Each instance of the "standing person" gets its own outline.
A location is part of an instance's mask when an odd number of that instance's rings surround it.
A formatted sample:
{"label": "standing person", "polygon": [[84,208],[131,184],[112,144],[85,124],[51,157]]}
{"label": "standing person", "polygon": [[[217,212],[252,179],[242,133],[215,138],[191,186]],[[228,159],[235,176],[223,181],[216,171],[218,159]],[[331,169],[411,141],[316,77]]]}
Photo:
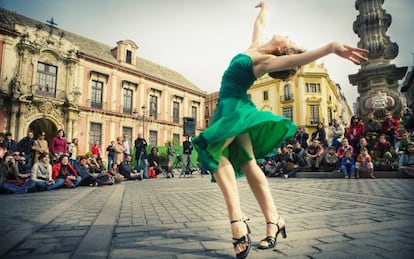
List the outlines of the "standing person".
{"label": "standing person", "polygon": [[174,177],[174,175],[172,167],[174,155],[174,151],[172,145],[172,144],[169,140],[167,143],[167,178]]}
{"label": "standing person", "polygon": [[51,146],[51,150],[52,154],[53,162],[57,161],[62,155],[66,155],[67,153],[67,141],[65,137],[65,133],[64,133],[63,129],[59,129],[56,136],[53,138]]}
{"label": "standing person", "polygon": [[46,136],[45,132],[41,132],[37,140],[34,141],[32,148],[33,149],[35,153],[34,152],[33,164],[39,161],[38,157],[42,154],[49,154],[49,146],[48,141],[44,138],[46,138]]}
{"label": "standing person", "polygon": [[91,151],[94,158],[101,158],[101,146],[100,146],[98,141],[96,140],[95,139],[94,143],[91,148]]}
{"label": "standing person", "polygon": [[124,154],[125,150],[124,146],[122,142],[122,138],[121,137],[117,137],[117,141],[114,146],[115,155],[114,158],[114,164],[115,162],[118,166],[124,159]]}
{"label": "standing person", "polygon": [[106,149],[107,153],[107,158],[108,162],[107,166],[107,170],[110,171],[114,162],[115,154],[115,148],[114,150],[115,141],[112,140],[110,143],[110,145],[108,145]]}
{"label": "standing person", "polygon": [[78,154],[78,138],[73,138],[71,143],[69,145],[68,150],[70,162],[72,166],[74,166],[76,165],[78,161],[77,162]]}
{"label": "standing person", "polygon": [[14,140],[11,132],[7,132],[5,135],[5,138],[2,143],[3,147],[6,148],[7,151],[12,152],[18,151],[17,146],[17,144],[15,140]]}
{"label": "standing person", "polygon": [[29,165],[32,165],[33,156],[33,152],[34,153],[32,148],[34,141],[34,135],[32,131],[30,130],[26,133],[28,134],[17,143],[17,149],[20,153],[20,154],[24,156],[27,162],[25,162]]}
{"label": "standing person", "polygon": [[128,134],[124,134],[123,137],[122,142],[125,149],[124,154],[124,159],[125,159],[127,155],[131,155],[131,146],[128,139]]}
{"label": "standing person", "polygon": [[193,147],[189,139],[189,136],[185,136],[185,142],[184,140],[182,144],[183,146],[183,164],[182,173],[189,174],[187,173],[191,173],[191,167],[190,169],[191,161],[191,156],[193,148]]}
{"label": "standing person", "polygon": [[147,149],[147,143],[145,139],[143,138],[141,134],[138,134],[137,138],[134,143],[135,148],[136,162],[136,168],[137,172],[141,172],[140,171],[141,166],[143,166],[143,178],[145,179],[149,179],[148,172],[148,163],[146,147]]}
{"label": "standing person", "polygon": [[266,225],[266,238],[261,241],[259,246],[262,250],[275,247],[277,235],[281,233],[286,238],[285,222],[278,214],[265,176],[256,162],[256,158],[262,158],[271,151],[295,134],[296,126],[287,117],[277,116],[270,112],[259,111],[247,95],[247,91],[256,79],[268,73],[274,78],[287,79],[294,75],[299,67],[332,53],[358,64],[368,59],[362,56],[368,51],[348,46],[337,42],[330,43],[320,48],[302,53],[294,43],[285,36],[273,36],[270,41],[263,44],[263,32],[267,7],[262,2],[257,5],[260,10],[254,27],[252,44],[246,51],[235,56],[230,63],[222,78],[218,104],[210,126],[198,136],[191,141],[197,151],[203,166],[211,172],[213,180],[217,182],[227,206],[229,220],[234,241],[233,245],[237,258],[246,258],[251,248],[250,230],[246,222],[247,218],[242,211],[236,179],[244,174],[262,210]]}

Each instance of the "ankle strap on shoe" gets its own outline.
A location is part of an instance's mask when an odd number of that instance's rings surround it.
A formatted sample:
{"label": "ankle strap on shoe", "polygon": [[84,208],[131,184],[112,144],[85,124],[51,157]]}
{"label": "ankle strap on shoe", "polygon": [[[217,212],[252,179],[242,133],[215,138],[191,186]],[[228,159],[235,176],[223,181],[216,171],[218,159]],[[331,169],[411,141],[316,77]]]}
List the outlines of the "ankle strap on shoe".
{"label": "ankle strap on shoe", "polygon": [[231,220],[230,223],[231,224],[239,222],[243,222],[246,223],[244,222],[251,220],[248,218],[243,218],[245,219]]}

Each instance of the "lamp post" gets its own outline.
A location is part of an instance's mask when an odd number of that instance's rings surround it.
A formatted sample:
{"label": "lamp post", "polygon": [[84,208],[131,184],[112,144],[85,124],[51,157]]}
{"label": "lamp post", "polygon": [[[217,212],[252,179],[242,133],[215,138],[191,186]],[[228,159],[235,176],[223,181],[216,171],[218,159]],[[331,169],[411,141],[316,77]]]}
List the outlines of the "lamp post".
{"label": "lamp post", "polygon": [[144,105],[140,108],[142,108],[142,125],[143,129],[142,136],[145,140],[145,112],[146,106]]}

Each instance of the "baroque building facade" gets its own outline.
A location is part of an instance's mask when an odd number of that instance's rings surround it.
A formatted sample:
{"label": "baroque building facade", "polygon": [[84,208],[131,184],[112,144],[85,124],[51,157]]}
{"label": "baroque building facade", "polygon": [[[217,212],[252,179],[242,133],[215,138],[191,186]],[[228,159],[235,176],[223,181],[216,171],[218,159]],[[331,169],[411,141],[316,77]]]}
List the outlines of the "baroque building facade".
{"label": "baroque building facade", "polygon": [[[299,73],[288,81],[283,81],[278,79],[274,79],[266,75],[258,79],[247,92],[259,110],[264,110],[290,118],[293,122],[300,127],[304,127],[310,134],[314,131],[319,122],[323,123],[326,128],[331,124],[333,119],[337,118],[343,126],[347,127],[353,114],[339,85],[333,82],[330,78],[327,70],[324,65],[313,62],[302,67]],[[217,103],[218,96],[216,92],[209,95],[206,100],[206,115],[211,115],[206,117],[206,122],[211,120],[211,116]]]}
{"label": "baroque building facade", "polygon": [[151,145],[162,145],[170,140],[180,144],[183,133],[183,117],[195,117],[195,127],[197,132],[205,127],[204,112],[206,93],[177,72],[139,57],[138,47],[132,40],[122,40],[117,42],[115,47],[104,44],[32,19],[4,9],[0,9],[0,132],[12,132],[14,140],[18,140],[25,136],[27,131],[31,130],[38,136],[43,130],[47,135],[49,144],[59,128],[64,130],[68,141],[78,137],[81,152],[87,152],[96,140],[103,146],[120,136],[127,135],[131,143],[141,133]]}

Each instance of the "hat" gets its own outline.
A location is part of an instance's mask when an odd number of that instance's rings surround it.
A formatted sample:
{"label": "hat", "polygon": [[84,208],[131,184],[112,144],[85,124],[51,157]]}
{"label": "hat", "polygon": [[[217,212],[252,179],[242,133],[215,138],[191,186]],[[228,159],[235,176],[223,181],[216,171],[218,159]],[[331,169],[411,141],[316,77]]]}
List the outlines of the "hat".
{"label": "hat", "polygon": [[293,148],[293,145],[289,144],[288,143],[287,148]]}

